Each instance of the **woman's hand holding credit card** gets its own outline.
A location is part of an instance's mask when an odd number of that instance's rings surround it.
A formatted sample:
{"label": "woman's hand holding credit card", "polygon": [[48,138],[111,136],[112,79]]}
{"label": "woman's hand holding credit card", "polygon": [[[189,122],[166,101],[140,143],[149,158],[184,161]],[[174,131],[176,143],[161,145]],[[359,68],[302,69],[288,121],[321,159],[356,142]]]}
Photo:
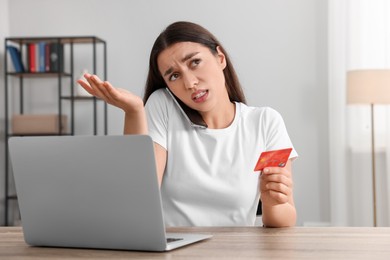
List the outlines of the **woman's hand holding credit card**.
{"label": "woman's hand holding credit card", "polygon": [[291,163],[289,162],[289,158],[292,148],[285,149],[275,150],[262,152],[255,167],[254,171],[261,171],[260,177],[260,185],[261,199],[264,206],[268,207],[286,203],[289,202],[293,203],[292,194],[292,186],[293,186],[291,170]]}

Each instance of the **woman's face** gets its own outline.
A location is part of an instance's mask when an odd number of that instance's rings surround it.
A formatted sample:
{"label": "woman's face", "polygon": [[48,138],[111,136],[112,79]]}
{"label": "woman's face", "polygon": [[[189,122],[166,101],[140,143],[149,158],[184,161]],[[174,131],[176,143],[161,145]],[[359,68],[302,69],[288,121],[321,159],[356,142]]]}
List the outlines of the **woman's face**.
{"label": "woman's face", "polygon": [[226,66],[226,62],[225,55],[221,52],[219,47],[217,47],[217,53],[213,54],[210,49],[200,44],[192,42],[180,42],[169,47],[160,53],[157,60],[158,68],[168,87],[173,93],[177,97],[189,107],[198,111],[207,113],[211,111],[217,106],[229,101],[229,99],[225,84],[225,79],[223,71]]}

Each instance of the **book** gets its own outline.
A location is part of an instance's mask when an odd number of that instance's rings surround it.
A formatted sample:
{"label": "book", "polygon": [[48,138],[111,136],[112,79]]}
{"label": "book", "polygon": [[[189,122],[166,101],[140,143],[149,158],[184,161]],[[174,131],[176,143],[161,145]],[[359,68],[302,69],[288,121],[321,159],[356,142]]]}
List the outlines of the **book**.
{"label": "book", "polygon": [[7,49],[10,54],[11,58],[14,68],[15,72],[24,72],[25,70],[22,62],[21,55],[20,51],[15,47],[13,46],[6,46]]}
{"label": "book", "polygon": [[28,45],[29,53],[29,58],[28,56],[29,64],[29,72],[37,72],[36,63],[36,49],[35,44],[30,44]]}
{"label": "book", "polygon": [[39,72],[39,46],[38,44],[34,44],[35,50],[35,70],[36,68],[35,72]]}
{"label": "book", "polygon": [[45,47],[46,43],[44,42],[40,42],[36,45],[38,45],[39,54],[38,55],[39,59],[38,60],[39,68],[39,72],[45,72]]}
{"label": "book", "polygon": [[45,72],[50,72],[50,44],[46,44],[45,47]]}
{"label": "book", "polygon": [[25,62],[26,60],[26,71],[29,72],[30,72],[30,51],[29,44],[27,44],[26,47],[26,54],[25,58],[26,56]]}
{"label": "book", "polygon": [[51,43],[50,46],[50,72],[63,72],[64,66],[64,65],[63,44],[57,43]]}

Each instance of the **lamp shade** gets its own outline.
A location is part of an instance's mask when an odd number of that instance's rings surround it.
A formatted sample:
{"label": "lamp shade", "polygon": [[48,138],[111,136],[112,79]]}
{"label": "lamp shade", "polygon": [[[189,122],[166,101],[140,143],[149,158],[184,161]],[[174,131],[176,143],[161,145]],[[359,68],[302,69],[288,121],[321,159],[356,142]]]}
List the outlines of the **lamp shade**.
{"label": "lamp shade", "polygon": [[347,72],[347,103],[352,104],[390,104],[390,69],[374,69],[372,70],[355,70]]}

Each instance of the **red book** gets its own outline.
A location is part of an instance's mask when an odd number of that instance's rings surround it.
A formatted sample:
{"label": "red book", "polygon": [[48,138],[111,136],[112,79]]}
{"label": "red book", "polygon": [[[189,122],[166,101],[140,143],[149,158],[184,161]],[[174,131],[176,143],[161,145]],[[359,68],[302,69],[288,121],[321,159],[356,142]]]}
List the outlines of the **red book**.
{"label": "red book", "polygon": [[36,63],[36,49],[35,44],[30,44],[28,45],[29,49],[29,71],[32,72],[37,72]]}

